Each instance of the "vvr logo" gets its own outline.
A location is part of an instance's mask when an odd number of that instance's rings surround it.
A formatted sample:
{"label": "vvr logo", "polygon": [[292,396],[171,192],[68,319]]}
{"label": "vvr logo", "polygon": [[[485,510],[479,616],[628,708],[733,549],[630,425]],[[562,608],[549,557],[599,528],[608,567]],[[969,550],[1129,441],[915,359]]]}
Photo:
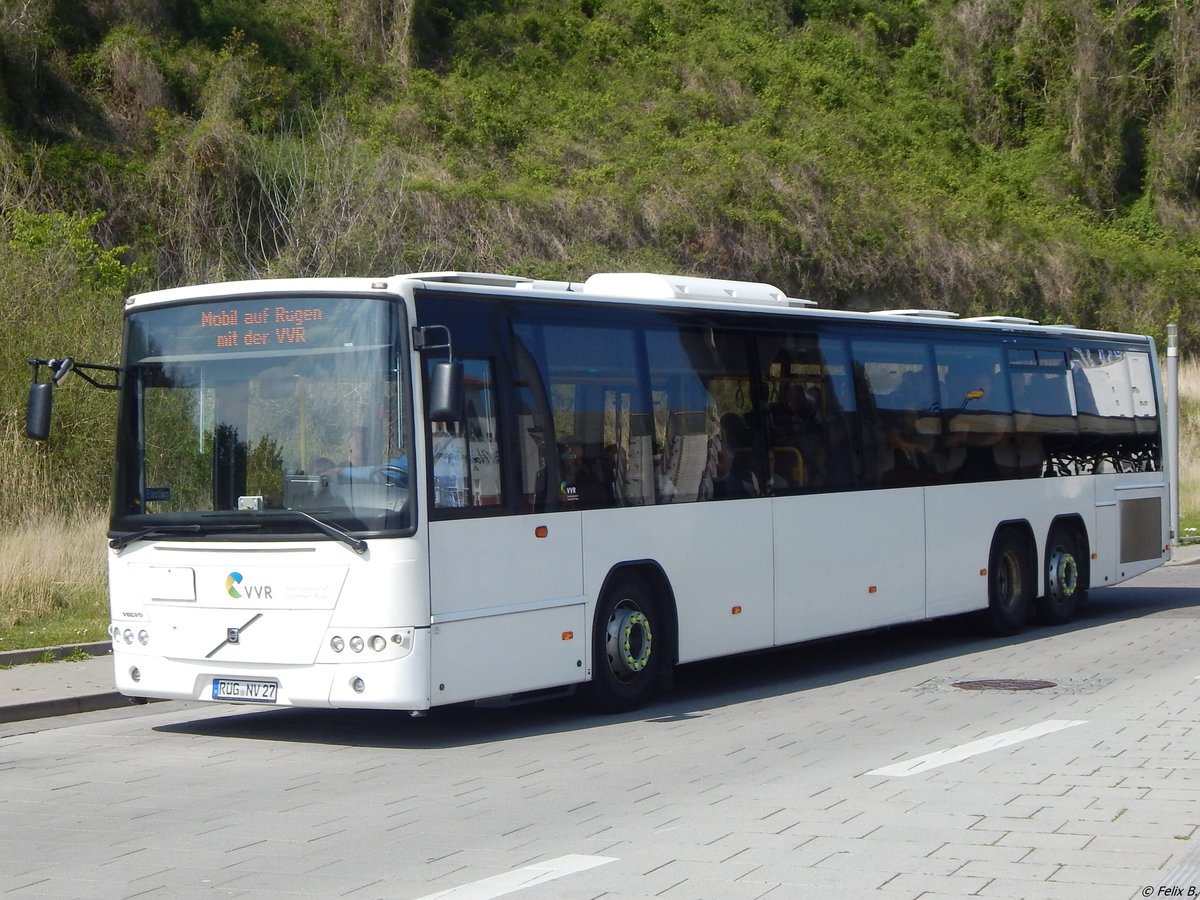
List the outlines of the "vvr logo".
{"label": "vvr logo", "polygon": [[[226,589],[229,596],[235,599],[246,597],[253,599],[271,598],[272,590],[270,586],[243,584],[243,575],[238,572],[231,572],[226,579]],[[245,593],[239,592],[239,586]]]}

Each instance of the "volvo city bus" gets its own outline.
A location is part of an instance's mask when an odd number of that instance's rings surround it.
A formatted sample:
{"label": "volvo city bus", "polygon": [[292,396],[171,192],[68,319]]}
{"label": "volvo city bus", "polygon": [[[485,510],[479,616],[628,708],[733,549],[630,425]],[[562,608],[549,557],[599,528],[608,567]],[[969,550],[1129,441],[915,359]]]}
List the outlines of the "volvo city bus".
{"label": "volvo city bus", "polygon": [[[602,710],[625,710],[641,705],[677,664],[968,612],[999,634],[1069,619],[1092,588],[1115,584],[1161,564],[1171,554],[1161,391],[1152,339],[1000,317],[962,319],[929,310],[859,313],[823,310],[764,284],[646,274],[600,274],[576,284],[472,273],[428,273],[386,279],[264,280],[157,291],[127,301],[121,364],[110,368],[119,399],[115,486],[109,535],[112,636],[117,688],[132,697],[320,707],[372,707],[415,711],[462,701],[532,698],[581,686]],[[35,360],[29,428],[42,437],[50,402]],[[54,359],[48,364],[57,381],[72,364]]]}

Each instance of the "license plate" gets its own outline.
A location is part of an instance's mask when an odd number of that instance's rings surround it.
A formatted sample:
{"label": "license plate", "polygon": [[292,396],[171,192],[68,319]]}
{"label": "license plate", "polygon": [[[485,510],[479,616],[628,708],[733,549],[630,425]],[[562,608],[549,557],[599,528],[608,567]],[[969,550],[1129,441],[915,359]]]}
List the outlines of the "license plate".
{"label": "license plate", "polygon": [[212,685],[212,700],[264,703],[275,703],[277,698],[278,682],[253,680],[214,678]]}

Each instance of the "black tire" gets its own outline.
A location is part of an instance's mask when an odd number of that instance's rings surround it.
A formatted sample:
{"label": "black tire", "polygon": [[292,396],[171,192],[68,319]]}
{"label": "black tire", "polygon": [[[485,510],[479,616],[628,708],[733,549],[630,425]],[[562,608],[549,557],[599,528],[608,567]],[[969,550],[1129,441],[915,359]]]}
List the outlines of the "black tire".
{"label": "black tire", "polygon": [[653,593],[643,578],[632,573],[615,575],[598,602],[593,634],[593,660],[589,699],[595,709],[608,713],[626,712],[640,707],[653,692],[661,665],[665,643],[659,633],[660,625],[659,608]]}
{"label": "black tire", "polygon": [[992,634],[1005,636],[1020,633],[1028,621],[1034,591],[1033,564],[1027,541],[1014,529],[1006,528],[998,531],[994,537],[989,560],[988,579],[988,607],[983,617],[986,629]]}
{"label": "black tire", "polygon": [[1087,599],[1087,560],[1082,556],[1078,540],[1071,530],[1061,526],[1054,526],[1047,542],[1045,572],[1045,592],[1036,602],[1036,616],[1039,623],[1046,625],[1058,625],[1068,622]]}

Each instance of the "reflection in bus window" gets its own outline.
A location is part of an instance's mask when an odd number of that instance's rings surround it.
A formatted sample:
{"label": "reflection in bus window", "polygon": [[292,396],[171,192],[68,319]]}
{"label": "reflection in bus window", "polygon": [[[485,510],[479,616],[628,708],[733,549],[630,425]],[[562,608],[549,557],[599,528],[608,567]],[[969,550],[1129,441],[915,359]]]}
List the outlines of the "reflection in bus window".
{"label": "reflection in bus window", "polygon": [[1064,449],[1075,444],[1078,432],[1075,416],[1072,384],[1068,374],[1065,352],[1059,350],[1009,349],[1007,359],[1014,414],[1014,429],[1019,458],[1019,473],[1021,477],[1036,477],[1043,474],[1047,460],[1060,456]]}
{"label": "reflection in bus window", "polygon": [[685,332],[675,329],[648,329],[645,333],[653,412],[653,478],[656,501],[660,503],[688,502],[712,498],[719,449],[719,412],[716,400],[708,390],[719,369],[713,352],[698,330]]}
{"label": "reflection in bus window", "polygon": [[1017,445],[1013,439],[1012,405],[1008,380],[1005,376],[1003,353],[999,347],[978,344],[946,345],[935,345],[939,384],[940,402],[944,423],[944,440],[937,457],[937,468],[942,479],[949,481],[983,481],[1016,476],[1020,468]]}
{"label": "reflection in bus window", "polygon": [[854,341],[853,354],[863,409],[871,412],[861,417],[864,452],[864,477],[867,483],[888,487],[933,484],[940,479],[935,457],[941,445],[942,430],[935,370],[928,345],[906,342]]}
{"label": "reflection in bus window", "polygon": [[1137,434],[1142,435],[1158,435],[1158,415],[1152,366],[1149,353],[1128,350],[1126,357],[1129,368],[1133,414],[1135,418]]}
{"label": "reflection in bus window", "polygon": [[[545,439],[541,452],[547,464],[547,502],[552,509],[581,509],[646,503],[651,482],[647,410],[643,409],[633,331],[597,325],[515,322],[514,333],[537,370],[537,379],[527,379],[531,391],[535,380],[543,386],[544,397],[522,396],[517,399],[523,405],[549,407],[553,433]],[[522,461],[526,468],[525,481],[529,481],[528,461]],[[531,452],[527,441],[526,460]]]}
{"label": "reflection in bus window", "polygon": [[1155,409],[1153,379],[1146,353],[1130,353],[1120,348],[1076,346],[1070,350],[1070,371],[1078,415],[1079,438],[1075,446],[1055,460],[1055,468],[1058,473],[1082,474],[1090,472],[1133,471],[1157,470],[1161,464],[1158,448],[1157,426],[1150,424]]}
{"label": "reflection in bus window", "polygon": [[502,503],[500,444],[498,438],[495,382],[492,361],[467,358],[464,362],[464,408],[462,421],[450,423],[431,423],[429,437],[434,509],[499,507]]}
{"label": "reflection in bus window", "polygon": [[758,342],[758,359],[764,367],[762,378],[766,387],[770,433],[768,444],[769,482],[772,493],[780,494],[803,490],[822,490],[847,487],[855,483],[857,455],[851,437],[854,427],[849,415],[854,411],[854,396],[848,350],[844,341],[811,334],[762,334]]}

